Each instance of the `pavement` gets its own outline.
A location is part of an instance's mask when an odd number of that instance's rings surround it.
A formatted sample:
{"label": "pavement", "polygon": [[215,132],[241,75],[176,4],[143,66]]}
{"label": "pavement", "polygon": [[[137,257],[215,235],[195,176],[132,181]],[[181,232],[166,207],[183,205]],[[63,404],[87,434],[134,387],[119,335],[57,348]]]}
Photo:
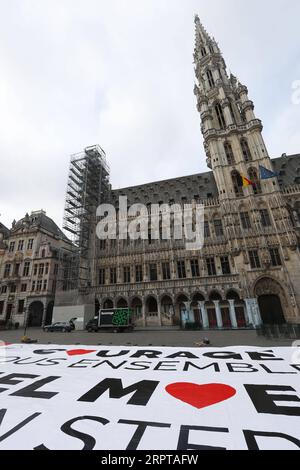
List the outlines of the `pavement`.
{"label": "pavement", "polygon": [[[294,340],[288,339],[269,339],[257,335],[256,331],[252,330],[226,331],[197,331],[165,330],[136,330],[132,332],[116,333],[106,331],[102,331],[97,333],[89,333],[86,331],[74,331],[70,333],[50,332],[47,333],[40,329],[36,328],[31,328],[27,330],[26,336],[32,339],[37,340],[39,344],[89,345],[118,346],[141,346],[196,347],[195,343],[200,343],[205,338],[209,339],[212,347],[243,346],[274,347],[288,347],[292,346]],[[23,329],[16,330],[0,331],[0,341],[15,343],[20,343],[23,335]]]}

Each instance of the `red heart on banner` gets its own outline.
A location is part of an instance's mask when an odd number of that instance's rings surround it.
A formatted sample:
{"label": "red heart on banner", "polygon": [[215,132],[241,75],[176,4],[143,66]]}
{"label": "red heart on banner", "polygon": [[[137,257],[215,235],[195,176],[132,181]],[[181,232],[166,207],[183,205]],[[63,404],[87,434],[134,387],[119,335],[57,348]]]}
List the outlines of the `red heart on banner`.
{"label": "red heart on banner", "polygon": [[91,350],[79,349],[76,349],[72,350],[66,351],[69,356],[83,355],[91,353],[97,351],[95,350]]}
{"label": "red heart on banner", "polygon": [[192,383],[175,383],[168,385],[165,389],[169,394],[175,398],[184,402],[198,409],[204,408],[221,402],[227,400],[232,397],[236,394],[236,390],[232,387],[228,385],[224,384],[205,384],[201,385]]}

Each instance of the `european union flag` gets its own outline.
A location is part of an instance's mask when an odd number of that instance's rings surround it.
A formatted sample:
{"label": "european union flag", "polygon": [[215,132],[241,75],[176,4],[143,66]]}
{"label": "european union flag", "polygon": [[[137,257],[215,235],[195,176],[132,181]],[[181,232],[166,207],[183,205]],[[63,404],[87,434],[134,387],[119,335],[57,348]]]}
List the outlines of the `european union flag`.
{"label": "european union flag", "polygon": [[270,170],[269,170],[262,166],[259,166],[260,174],[260,178],[263,180],[265,180],[277,177],[278,175],[279,174],[274,172]]}

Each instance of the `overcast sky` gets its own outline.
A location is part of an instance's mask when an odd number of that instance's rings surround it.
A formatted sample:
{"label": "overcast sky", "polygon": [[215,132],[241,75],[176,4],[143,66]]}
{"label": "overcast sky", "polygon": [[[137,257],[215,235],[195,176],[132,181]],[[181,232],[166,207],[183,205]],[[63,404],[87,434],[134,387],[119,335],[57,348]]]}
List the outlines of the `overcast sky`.
{"label": "overcast sky", "polygon": [[249,94],[255,103],[257,116],[263,120],[266,143],[272,157],[300,152],[300,106],[292,103],[292,83],[300,78],[300,39],[299,32],[300,0],[24,0],[0,0],[0,220],[10,228],[12,220],[22,218],[25,213],[43,208],[61,227],[70,154],[80,152],[84,147],[98,143],[105,149],[111,169],[111,183],[115,189],[162,179],[202,172],[207,170],[200,129],[200,121],[193,92],[194,82],[193,58],[194,40],[194,14],[198,13],[203,24],[219,43],[228,67],[249,89]]}

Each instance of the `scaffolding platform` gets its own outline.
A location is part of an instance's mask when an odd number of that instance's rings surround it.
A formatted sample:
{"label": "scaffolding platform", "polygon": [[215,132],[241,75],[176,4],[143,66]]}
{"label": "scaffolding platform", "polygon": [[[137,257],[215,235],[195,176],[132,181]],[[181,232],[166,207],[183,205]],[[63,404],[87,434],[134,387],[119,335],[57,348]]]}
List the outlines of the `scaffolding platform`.
{"label": "scaffolding platform", "polygon": [[98,145],[86,147],[83,152],[71,155],[67,187],[63,223],[63,228],[67,233],[74,246],[74,251],[71,256],[66,259],[64,265],[64,270],[62,278],[63,290],[78,288],[84,288],[91,284],[92,280],[92,274],[91,265],[95,255],[95,235],[96,213],[97,207],[103,202],[108,200],[110,188],[109,177],[110,171],[104,150]]}

